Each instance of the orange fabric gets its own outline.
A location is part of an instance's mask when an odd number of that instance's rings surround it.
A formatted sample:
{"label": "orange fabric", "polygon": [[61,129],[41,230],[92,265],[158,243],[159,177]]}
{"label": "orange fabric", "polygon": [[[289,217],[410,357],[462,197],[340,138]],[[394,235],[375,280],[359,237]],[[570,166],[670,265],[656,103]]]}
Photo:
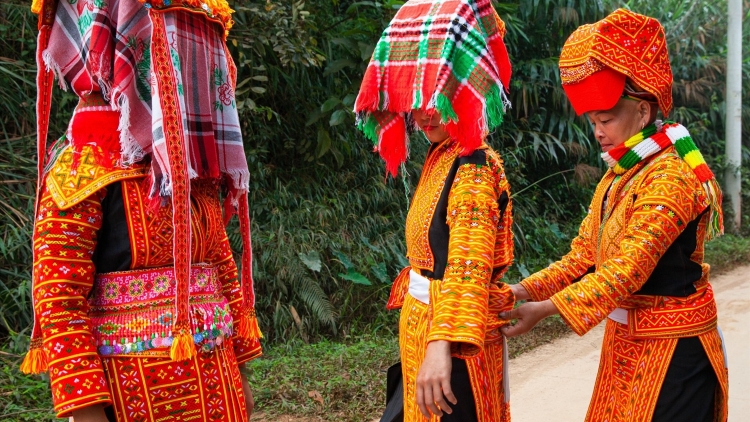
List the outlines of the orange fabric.
{"label": "orange fabric", "polygon": [[[673,79],[664,29],[659,22],[655,19],[623,9],[618,9],[605,18],[592,24],[583,25],[571,34],[564,45],[560,55],[560,72],[563,86],[580,83],[593,74],[605,68],[610,68],[627,76],[645,90],[656,96],[660,108],[665,117],[671,111],[673,103],[671,90]],[[618,97],[623,92],[617,92]]]}
{"label": "orange fabric", "polygon": [[[678,338],[636,339],[629,334],[627,326],[608,319],[606,325],[598,375],[585,422],[609,421],[614,422],[650,422],[654,411],[669,364],[677,344]],[[699,336],[719,381],[716,394],[715,422],[727,421],[727,405],[728,383],[727,369],[724,365],[724,357],[719,332],[715,328]]]}
{"label": "orange fabric", "polygon": [[614,422],[650,422],[660,390],[677,343],[677,339],[635,340],[628,336],[627,327],[608,319],[605,331],[598,375],[585,422],[609,421]]}
{"label": "orange fabric", "polygon": [[433,304],[432,322],[427,341],[438,340],[472,344],[481,349],[490,322],[498,327],[497,312],[489,312],[490,292],[494,292],[501,299],[498,303],[507,310],[512,309],[513,302],[509,287],[503,283],[496,285],[498,291],[493,290],[493,268],[507,268],[512,259],[512,237],[510,223],[512,210],[509,202],[504,214],[504,222],[500,220],[497,200],[503,192],[509,192],[509,186],[505,177],[499,157],[490,155],[490,165],[465,164],[459,167],[449,194],[447,221],[450,231],[448,251],[448,260],[443,280],[437,282],[438,287]]}
{"label": "orange fabric", "polygon": [[394,286],[389,304],[403,303],[399,335],[404,383],[405,422],[424,421],[416,405],[416,376],[423,360],[427,342],[435,340],[452,341],[452,355],[466,360],[480,422],[509,421],[509,405],[505,400],[502,372],[503,342],[499,327],[507,322],[497,318],[500,312],[512,309],[514,298],[508,286],[500,280],[513,259],[512,220],[512,205],[508,202],[501,220],[497,200],[504,194],[510,194],[501,159],[494,151],[485,146],[487,164],[464,164],[459,166],[451,186],[445,186],[449,171],[459,153],[459,143],[449,140],[432,148],[428,156],[407,218],[406,231],[408,258],[412,269],[433,271],[434,257],[430,247],[428,231],[443,189],[449,189],[447,208],[447,222],[449,233],[447,264],[443,280],[430,279],[430,305],[423,304],[408,294],[408,271],[402,272]]}
{"label": "orange fabric", "polygon": [[[422,303],[407,294],[402,310],[399,327],[399,338],[404,390],[404,422],[439,422],[440,418],[433,416],[429,419],[422,416],[416,404],[416,378],[423,361],[427,343],[427,335],[432,317],[431,307]],[[465,358],[475,400],[478,422],[510,422],[510,405],[503,387],[503,343],[501,337],[498,341],[485,344],[482,350],[473,356]]]}
{"label": "orange fabric", "polygon": [[[598,324],[615,308],[619,306],[645,283],[661,257],[689,222],[695,219],[708,205],[701,183],[671,146],[651,160],[637,165],[617,179],[613,171],[608,171],[599,184],[578,235],[571,244],[571,251],[559,261],[521,281],[534,300],[552,299],[571,328],[581,335]],[[697,240],[699,247],[693,255],[695,262],[702,264],[703,239]],[[595,273],[584,276],[580,283],[570,283],[581,276],[592,266],[596,267]],[[698,227],[705,236],[705,216]],[[608,191],[610,198],[604,211],[602,206]]]}
{"label": "orange fabric", "polygon": [[[108,385],[120,381],[107,379],[93,338],[87,298],[94,285],[95,273],[92,257],[96,245],[97,233],[102,224],[101,202],[106,194],[106,187],[99,187],[74,205],[64,208],[58,205],[45,184],[35,225],[35,253],[33,289],[34,311],[40,323],[43,349],[47,357],[55,412],[61,417],[69,416],[71,410],[97,403],[111,403],[113,399]],[[217,269],[223,292],[230,304],[233,318],[237,319],[241,312],[242,297],[237,272],[223,225],[223,217],[217,189],[213,182],[195,182],[191,198],[194,236],[200,236],[201,242],[193,242],[192,260],[196,263],[207,262]],[[122,181],[131,241],[135,242],[133,250],[133,265],[140,268],[170,265],[172,234],[170,207],[161,207],[155,212],[148,209],[145,193],[141,189],[146,176]],[[261,354],[259,339],[241,339],[234,337],[236,361],[242,363]],[[148,356],[167,360],[168,349],[157,349]],[[91,158],[84,155],[81,163],[86,163]],[[91,154],[90,149],[84,149],[84,154]],[[51,174],[58,173],[53,167]]]}
{"label": "orange fabric", "polygon": [[[699,335],[717,374],[720,386],[717,390],[717,412],[725,412],[727,387],[721,347],[716,328],[716,307],[708,279],[709,265],[702,263],[708,215],[704,214],[698,226],[696,244],[691,260],[703,266],[703,278],[695,283],[697,293],[683,298],[661,296],[633,295],[648,279],[661,257],[689,223],[697,218],[708,206],[706,196],[697,177],[671,146],[648,161],[640,163],[619,177],[610,170],[600,182],[578,235],[572,242],[571,251],[560,260],[520,282],[535,301],[551,299],[565,322],[578,334],[582,335],[601,322],[616,307],[628,309],[628,325],[608,321],[603,344],[601,363],[587,421],[649,421],[678,338]],[[596,271],[584,276],[592,265]],[[579,282],[571,283],[582,276]]]}

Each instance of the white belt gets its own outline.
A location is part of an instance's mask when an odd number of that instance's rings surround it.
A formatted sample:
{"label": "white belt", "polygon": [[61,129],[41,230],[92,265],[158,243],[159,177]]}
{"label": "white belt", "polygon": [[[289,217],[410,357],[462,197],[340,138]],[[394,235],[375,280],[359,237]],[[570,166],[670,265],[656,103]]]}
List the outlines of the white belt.
{"label": "white belt", "polygon": [[628,325],[628,312],[626,309],[620,308],[619,307],[615,309],[608,315],[608,318],[612,320],[621,324]]}
{"label": "white belt", "polygon": [[416,299],[421,302],[425,304],[429,304],[430,302],[429,292],[430,286],[430,280],[423,276],[413,270],[410,270],[409,294]]}

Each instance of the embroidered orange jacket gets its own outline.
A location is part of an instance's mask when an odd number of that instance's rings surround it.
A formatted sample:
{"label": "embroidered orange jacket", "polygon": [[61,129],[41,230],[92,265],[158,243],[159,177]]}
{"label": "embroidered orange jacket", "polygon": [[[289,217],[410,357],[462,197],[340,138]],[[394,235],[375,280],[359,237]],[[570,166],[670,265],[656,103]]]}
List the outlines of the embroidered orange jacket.
{"label": "embroidered orange jacket", "polygon": [[[98,165],[90,148],[85,146],[78,168],[72,168],[72,154],[69,149],[58,158],[46,177],[35,226],[34,299],[35,311],[42,330],[43,348],[47,356],[54,406],[58,416],[67,416],[72,410],[98,403],[106,404],[111,402],[102,364],[92,332],[98,328],[91,325],[87,299],[95,286],[96,262],[101,266],[117,265],[129,261],[128,270],[172,266],[172,214],[169,205],[150,210],[144,182],[146,168],[108,169]],[[235,321],[241,314],[242,297],[238,275],[223,223],[223,216],[216,181],[193,182],[192,193],[193,263],[205,263],[214,265]],[[261,355],[259,339],[247,340],[235,337],[233,341],[238,364]],[[110,249],[109,255],[124,258],[115,262],[95,258],[100,246]],[[120,207],[107,207],[108,195],[121,190]],[[168,347],[141,352],[144,356],[168,356]],[[103,224],[107,225],[108,234],[102,231]]]}
{"label": "embroidered orange jacket", "polygon": [[394,309],[399,308],[408,289],[409,270],[413,269],[431,280],[431,301],[433,312],[427,341],[446,340],[455,343],[454,352],[465,357],[479,353],[486,341],[500,339],[499,327],[505,322],[498,319],[497,313],[513,307],[514,299],[508,286],[500,281],[513,259],[512,214],[509,185],[499,156],[485,145],[468,157],[460,157],[460,148],[454,140],[431,146],[406,221],[407,257],[411,265],[401,272],[394,283],[388,307]]}
{"label": "embroidered orange jacket", "polygon": [[598,185],[587,215],[581,225],[578,236],[572,241],[570,252],[557,262],[523,280],[522,284],[535,301],[551,299],[568,325],[579,335],[586,333],[617,307],[629,308],[629,330],[642,329],[638,308],[644,311],[685,302],[674,309],[693,305],[706,307],[694,327],[676,327],[685,330],[667,335],[694,335],[715,326],[716,313],[714,300],[707,295],[709,265],[703,263],[708,201],[703,187],[688,165],[680,158],[672,146],[650,160],[637,165],[619,177],[609,170]]}

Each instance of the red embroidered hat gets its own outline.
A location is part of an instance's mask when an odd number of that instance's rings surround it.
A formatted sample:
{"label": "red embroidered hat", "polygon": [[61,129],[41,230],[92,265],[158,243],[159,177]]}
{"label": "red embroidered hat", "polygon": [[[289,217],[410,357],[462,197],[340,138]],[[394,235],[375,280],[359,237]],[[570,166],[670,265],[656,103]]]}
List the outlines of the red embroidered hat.
{"label": "red embroidered hat", "polygon": [[613,107],[622,94],[627,77],[641,88],[654,96],[663,114],[667,117],[672,107],[672,84],[673,78],[669,60],[665,32],[658,20],[623,9],[619,9],[598,22],[581,26],[569,36],[562,50],[559,63],[562,85],[575,110],[579,115],[592,110],[607,110]]}

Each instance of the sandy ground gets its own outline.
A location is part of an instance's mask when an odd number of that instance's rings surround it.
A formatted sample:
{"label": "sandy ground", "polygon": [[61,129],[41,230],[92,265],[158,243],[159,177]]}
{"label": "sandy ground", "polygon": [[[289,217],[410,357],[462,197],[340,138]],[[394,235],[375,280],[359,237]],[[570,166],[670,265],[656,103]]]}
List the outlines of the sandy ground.
{"label": "sandy ground", "polygon": [[[572,334],[520,356],[510,361],[511,406],[513,422],[536,422],[540,421],[579,422],[584,420],[597,371],[603,331],[603,324],[582,337]],[[738,422],[750,420],[750,265],[740,267],[728,273],[716,277],[712,280],[719,311],[719,325],[724,334],[728,356],[730,385],[729,422]]]}
{"label": "sandy ground", "polygon": [[[574,334],[556,340],[510,361],[511,406],[513,422],[580,422],[584,420],[597,373],[603,330],[603,323],[581,338]],[[723,332],[728,353],[730,386],[729,422],[742,422],[750,420],[750,264],[716,277],[712,280],[719,311],[719,325]],[[318,417],[301,417],[279,416],[273,418],[274,422],[315,422],[324,420]],[[268,421],[272,420],[262,415],[254,415],[252,421]],[[378,422],[377,418],[370,422]]]}

